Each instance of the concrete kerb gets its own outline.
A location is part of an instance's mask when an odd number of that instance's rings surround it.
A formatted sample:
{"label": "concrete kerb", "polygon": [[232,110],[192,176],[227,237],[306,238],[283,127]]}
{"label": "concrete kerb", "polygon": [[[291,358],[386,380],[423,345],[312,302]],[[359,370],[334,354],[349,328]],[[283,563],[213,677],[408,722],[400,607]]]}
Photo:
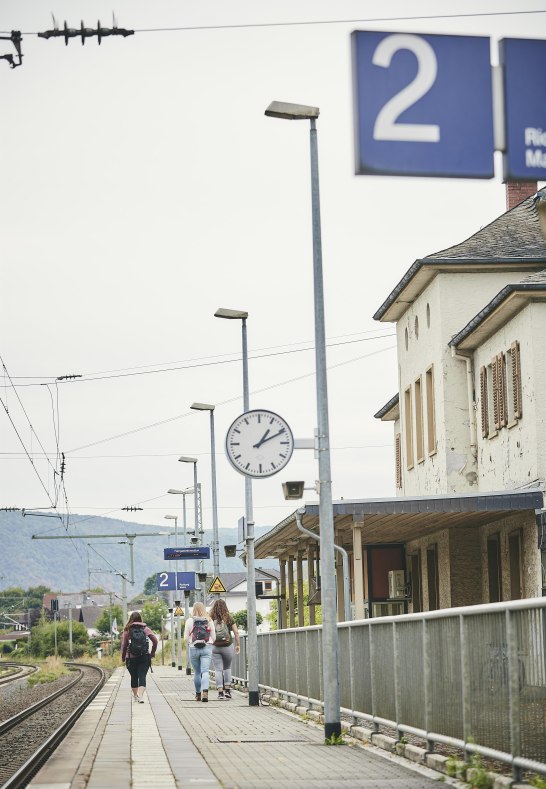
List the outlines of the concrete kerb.
{"label": "concrete kerb", "polygon": [[[342,720],[341,725],[343,736],[348,737],[357,745],[372,745],[391,754],[395,755],[449,777],[449,757],[429,751],[416,745],[402,742],[385,734],[379,733],[365,727],[352,724]],[[261,693],[260,697],[263,702],[284,710],[289,714],[296,716],[317,725],[324,725],[324,718],[321,712],[275,696],[270,693]],[[491,789],[529,789],[530,785],[525,783],[515,783],[511,777],[489,772],[488,776],[491,783]],[[466,774],[466,780],[471,781],[473,776],[473,771],[470,767]],[[238,687],[240,691],[245,692],[245,687]]]}

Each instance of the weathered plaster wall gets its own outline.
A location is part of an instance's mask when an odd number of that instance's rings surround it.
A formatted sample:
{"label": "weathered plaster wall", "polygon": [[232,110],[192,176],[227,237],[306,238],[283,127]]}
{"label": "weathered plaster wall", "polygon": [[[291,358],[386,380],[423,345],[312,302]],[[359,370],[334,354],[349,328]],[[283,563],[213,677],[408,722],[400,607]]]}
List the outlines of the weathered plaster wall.
{"label": "weathered plaster wall", "polygon": [[[546,355],[544,351],[544,338],[546,334],[546,305],[532,302],[508,323],[488,339],[474,354],[475,386],[478,400],[477,417],[480,490],[500,490],[517,488],[546,476],[546,444],[544,440],[546,424],[546,409],[543,394],[546,384]],[[488,437],[482,438],[481,411],[481,399],[479,381],[480,367],[488,365],[496,354],[507,351],[515,340],[519,340],[522,382],[522,418],[495,432],[492,425]]]}
{"label": "weathered plaster wall", "polygon": [[449,530],[449,553],[451,569],[451,606],[457,606],[475,605],[483,602],[482,562],[480,530],[477,526],[470,525]]}

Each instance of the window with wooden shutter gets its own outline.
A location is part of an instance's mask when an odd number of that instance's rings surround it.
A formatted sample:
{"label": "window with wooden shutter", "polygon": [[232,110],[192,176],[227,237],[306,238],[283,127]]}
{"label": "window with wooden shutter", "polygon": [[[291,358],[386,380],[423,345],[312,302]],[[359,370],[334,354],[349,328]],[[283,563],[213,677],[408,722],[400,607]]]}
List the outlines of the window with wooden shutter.
{"label": "window with wooden shutter", "polygon": [[429,455],[433,455],[436,451],[435,409],[434,392],[434,369],[432,364],[426,371],[425,383],[426,401],[427,427],[427,447]]}
{"label": "window with wooden shutter", "polygon": [[492,386],[493,390],[492,394],[493,410],[493,419],[495,430],[499,430],[501,425],[500,420],[499,388],[499,373],[497,361],[497,357],[493,357],[491,362],[492,378]]}
{"label": "window with wooden shutter", "polygon": [[404,417],[405,423],[404,427],[406,448],[406,466],[408,470],[414,467],[413,426],[413,416],[412,397],[411,386],[404,391]]}
{"label": "window with wooden shutter", "polygon": [[395,474],[396,486],[399,490],[402,486],[402,470],[401,447],[401,434],[397,433],[395,437]]}
{"label": "window with wooden shutter", "polygon": [[487,370],[485,366],[480,367],[480,397],[481,415],[482,437],[486,438],[489,433],[489,422],[488,401]]}
{"label": "window with wooden shutter", "polygon": [[506,426],[508,422],[507,390],[506,377],[506,366],[504,353],[497,354],[498,381],[499,391],[498,395],[499,411],[499,419],[501,427]]}
{"label": "window with wooden shutter", "polygon": [[517,419],[521,418],[522,414],[522,386],[521,375],[520,352],[520,345],[518,341],[511,343],[510,352],[512,380],[512,397],[514,416]]}

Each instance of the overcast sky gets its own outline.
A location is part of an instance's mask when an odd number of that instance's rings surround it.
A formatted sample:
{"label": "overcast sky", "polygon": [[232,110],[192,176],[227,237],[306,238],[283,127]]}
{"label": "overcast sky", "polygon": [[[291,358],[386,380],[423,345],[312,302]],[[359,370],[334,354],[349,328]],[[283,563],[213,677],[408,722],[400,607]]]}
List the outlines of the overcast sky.
{"label": "overcast sky", "polygon": [[[375,322],[371,317],[415,259],[461,241],[506,210],[500,163],[491,181],[354,176],[350,33],[353,29],[491,35],[494,61],[497,41],[504,36],[546,38],[546,14],[505,13],[544,8],[537,0],[374,2],[351,1],[195,2],[116,0],[117,25],[137,30],[133,37],[81,42],[38,38],[35,33],[52,28],[51,9],[61,26],[111,24],[112,2],[1,0],[0,30],[23,30],[24,66],[13,70],[0,60],[3,120],[0,127],[1,187],[0,355],[5,366],[0,377],[0,507],[46,508],[55,498],[53,481],[57,447],[66,454],[65,487],[73,522],[88,514],[124,518],[121,506],[140,505],[144,511],[127,516],[141,523],[165,526],[164,515],[180,513],[181,499],[165,492],[193,484],[192,467],[176,461],[180,454],[196,456],[203,489],[204,525],[211,528],[210,441],[208,415],[189,411],[192,401],[216,403],[219,525],[234,526],[244,511],[244,481],[226,461],[222,444],[229,425],[242,410],[241,324],[213,318],[218,307],[248,310],[250,405],[280,412],[298,438],[311,437],[316,424],[313,340],[314,335],[308,122],[290,123],[263,116],[272,99],[320,106],[318,127],[333,491],[334,499],[395,496],[392,427],[372,417],[398,390],[394,326]],[[255,524],[274,526],[295,508],[282,498],[281,481],[302,478],[311,486],[319,473],[311,451],[296,451],[285,473],[254,484]],[[55,384],[56,376],[81,375],[76,381]],[[41,520],[36,532],[63,527]],[[1,41],[0,53],[12,52],[10,41]],[[63,495],[57,510],[67,513]]]}

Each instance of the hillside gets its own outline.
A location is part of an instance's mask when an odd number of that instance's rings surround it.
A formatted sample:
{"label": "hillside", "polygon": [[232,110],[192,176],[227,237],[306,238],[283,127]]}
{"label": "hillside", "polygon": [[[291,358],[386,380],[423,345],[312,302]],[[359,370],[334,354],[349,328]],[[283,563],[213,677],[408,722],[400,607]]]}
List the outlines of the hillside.
{"label": "hillside", "polygon": [[[0,563],[0,590],[12,586],[29,587],[43,584],[56,591],[71,592],[99,586],[111,591],[121,591],[121,580],[114,570],[130,575],[130,550],[127,544],[118,544],[126,538],[113,535],[165,532],[163,527],[143,525],[102,517],[72,515],[72,520],[81,524],[69,528],[70,539],[33,539],[33,535],[50,537],[68,535],[61,523],[51,518],[24,516],[19,512],[0,512],[0,543],[2,547]],[[135,594],[143,589],[144,581],[150,575],[167,569],[167,564],[163,559],[163,548],[168,546],[168,536],[137,537],[134,541]],[[225,558],[223,545],[237,543],[237,528],[220,528],[219,532],[220,546],[220,570],[224,572],[244,571],[244,565],[239,558]],[[205,530],[202,541],[207,545],[212,541],[212,530]],[[276,568],[277,562],[260,560],[259,565],[265,568]],[[271,527],[256,527],[256,538],[266,533]],[[212,571],[212,560],[205,565],[208,571]],[[88,535],[106,535],[92,540]],[[129,584],[128,596],[134,593]],[[186,569],[180,561],[178,569]]]}

